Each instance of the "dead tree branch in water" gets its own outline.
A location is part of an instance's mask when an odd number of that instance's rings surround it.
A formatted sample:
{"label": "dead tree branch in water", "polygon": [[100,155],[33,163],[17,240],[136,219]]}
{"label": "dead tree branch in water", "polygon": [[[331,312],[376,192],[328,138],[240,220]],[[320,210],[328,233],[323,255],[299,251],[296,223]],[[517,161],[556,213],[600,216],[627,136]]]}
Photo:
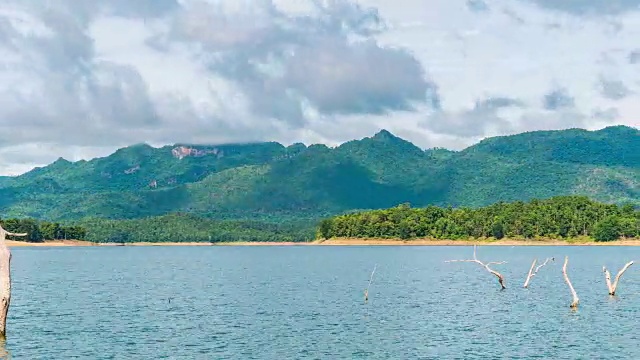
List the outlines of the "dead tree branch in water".
{"label": "dead tree branch in water", "polygon": [[374,274],[376,270],[377,266],[377,264],[376,264],[370,276],[370,279],[367,287],[364,292],[364,301],[365,303],[369,301],[368,300],[369,289],[372,283]]}
{"label": "dead tree branch in water", "polygon": [[528,286],[531,280],[537,273],[541,268],[548,264],[549,261],[554,261],[554,260],[553,256],[552,258],[548,258],[541,264],[536,267],[537,261],[537,259],[534,259],[534,260],[529,271],[523,287],[528,289]]}
{"label": "dead tree branch in water", "polygon": [[565,282],[566,282],[571,292],[573,298],[572,302],[570,306],[572,308],[577,308],[578,304],[579,304],[579,300],[578,296],[569,279],[567,272],[568,256],[566,256],[562,270]]}
{"label": "dead tree branch in water", "polygon": [[482,266],[486,270],[493,275],[497,277],[499,283],[502,289],[506,289],[504,276],[498,272],[490,268],[490,265],[499,265],[507,262],[490,262],[484,263],[476,258],[477,247],[478,246],[474,245],[473,254],[473,259],[465,260],[451,260],[445,261],[446,263],[459,262],[473,262],[478,264]]}
{"label": "dead tree branch in water", "polygon": [[619,271],[614,280],[613,285],[611,282],[611,275],[609,271],[607,270],[605,266],[603,266],[603,271],[605,274],[605,278],[609,292],[609,295],[614,296],[616,292],[618,284],[620,279],[624,273],[634,262],[630,261]]}
{"label": "dead tree branch in water", "polygon": [[0,226],[0,338],[4,338],[6,333],[6,321],[11,298],[11,273],[10,269],[11,257],[11,253],[6,244],[6,235],[19,236],[26,236],[26,233],[10,233]]}

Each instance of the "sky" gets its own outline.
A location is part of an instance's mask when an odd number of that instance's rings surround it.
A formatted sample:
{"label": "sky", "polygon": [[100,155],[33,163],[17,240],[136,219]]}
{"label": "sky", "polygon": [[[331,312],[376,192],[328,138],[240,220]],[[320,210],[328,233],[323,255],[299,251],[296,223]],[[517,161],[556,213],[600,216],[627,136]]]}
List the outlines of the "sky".
{"label": "sky", "polygon": [[144,142],[154,146],[178,143],[205,144],[263,141],[278,141],[286,145],[297,142],[336,145],[348,140],[367,137],[384,128],[424,148],[441,147],[459,150],[486,137],[531,131],[573,128],[599,129],[611,125],[640,126],[640,0],[222,0],[1,0],[0,13],[0,175],[15,175],[62,157],[73,161],[107,155],[121,147]]}

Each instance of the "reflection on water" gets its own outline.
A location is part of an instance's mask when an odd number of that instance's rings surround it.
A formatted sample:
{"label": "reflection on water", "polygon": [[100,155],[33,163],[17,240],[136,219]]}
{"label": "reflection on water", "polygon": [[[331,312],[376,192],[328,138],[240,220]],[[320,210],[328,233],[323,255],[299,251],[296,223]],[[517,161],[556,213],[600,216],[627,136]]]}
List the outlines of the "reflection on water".
{"label": "reflection on water", "polygon": [[[480,247],[478,256],[485,261],[508,261],[495,267],[506,277],[507,290],[501,291],[493,276],[474,264],[447,264],[443,261],[470,257],[470,247],[404,247],[203,247],[14,248],[13,293],[6,348],[14,359],[157,359],[451,359],[536,358],[559,359],[592,358],[640,359],[639,336],[636,319],[640,316],[640,268],[630,268],[621,280],[617,298],[609,297],[601,267],[618,268],[630,260],[638,259],[640,248],[607,247]],[[521,288],[533,257],[563,259],[566,254],[570,257],[568,273],[581,301],[577,311],[570,310],[571,295],[562,277],[560,261],[541,268],[528,289]],[[366,304],[361,297],[374,265],[378,264]]]}
{"label": "reflection on water", "polygon": [[6,339],[2,336],[0,336],[0,360],[6,360],[11,359],[11,355],[9,351],[7,350],[6,345]]}

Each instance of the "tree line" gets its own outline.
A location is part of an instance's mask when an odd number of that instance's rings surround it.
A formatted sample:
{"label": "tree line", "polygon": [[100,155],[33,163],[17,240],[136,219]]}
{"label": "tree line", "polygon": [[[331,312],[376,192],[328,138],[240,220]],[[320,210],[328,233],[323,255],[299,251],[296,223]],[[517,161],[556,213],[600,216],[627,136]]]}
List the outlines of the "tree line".
{"label": "tree line", "polygon": [[421,238],[447,239],[512,238],[532,239],[537,238],[567,239],[581,237],[591,238],[597,241],[610,241],[622,238],[640,237],[640,211],[632,205],[621,206],[596,202],[582,196],[559,196],[543,200],[534,199],[528,202],[519,201],[510,203],[501,202],[481,208],[444,208],[433,206],[422,208],[411,208],[409,204],[404,204],[388,209],[357,212],[337,216],[323,220],[318,226],[317,237],[328,239],[334,237],[369,238],[398,238],[402,239]]}
{"label": "tree line", "polygon": [[54,222],[38,221],[34,219],[23,219],[12,218],[8,219],[0,219],[0,223],[5,230],[16,233],[28,233],[25,238],[18,237],[14,240],[33,242],[42,242],[45,240],[55,240],[68,239],[81,240],[86,238],[87,232],[84,227],[75,225],[67,226]]}
{"label": "tree line", "polygon": [[562,196],[541,200],[521,201],[509,203],[501,202],[482,208],[447,208],[432,206],[421,208],[413,208],[407,203],[388,209],[354,212],[328,218],[319,223],[308,219],[297,221],[279,221],[219,220],[178,213],[161,216],[127,220],[114,220],[99,218],[81,220],[72,225],[29,219],[1,219],[0,223],[7,231],[28,234],[25,241],[38,242],[46,240],[71,239],[116,243],[143,242],[230,242],[238,241],[255,242],[302,242],[314,240],[314,226],[317,238],[347,237],[358,238],[398,238],[402,239],[423,238],[445,239],[494,238],[532,239],[537,238],[567,239],[582,237],[603,241],[640,237],[640,211],[631,205],[621,206],[596,202],[581,196]]}
{"label": "tree line", "polygon": [[155,243],[170,242],[301,242],[314,240],[314,229],[316,222],[305,221],[295,222],[278,222],[235,220],[220,220],[201,217],[191,214],[175,213],[168,215],[138,219],[120,220],[112,220],[99,218],[87,219],[81,222],[88,229],[87,240],[94,242],[107,243],[153,242]]}
{"label": "tree line", "polygon": [[168,215],[135,219],[118,219],[90,218],[79,220],[77,225],[65,225],[55,222],[40,221],[33,219],[0,219],[0,223],[6,231],[17,233],[27,233],[27,237],[15,237],[17,241],[39,242],[64,239],[84,240],[101,243],[162,242],[302,242],[313,240],[316,221],[307,219],[298,221],[289,220],[275,221],[223,220],[209,219],[190,214],[175,213]]}

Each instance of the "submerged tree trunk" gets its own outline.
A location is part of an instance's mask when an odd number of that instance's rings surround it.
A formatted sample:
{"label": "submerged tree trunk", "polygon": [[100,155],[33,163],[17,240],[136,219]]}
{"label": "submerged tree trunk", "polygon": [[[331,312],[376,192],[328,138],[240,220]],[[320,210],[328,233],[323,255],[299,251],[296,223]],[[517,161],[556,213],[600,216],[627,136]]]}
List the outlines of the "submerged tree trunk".
{"label": "submerged tree trunk", "polygon": [[528,288],[529,284],[531,280],[537,273],[540,269],[546,265],[550,261],[554,261],[554,258],[546,258],[544,262],[536,267],[537,261],[537,259],[534,259],[529,271],[527,277],[523,286],[524,288]]}
{"label": "submerged tree trunk", "polygon": [[364,292],[364,301],[365,303],[368,302],[369,296],[368,298],[369,290],[369,289],[372,283],[374,274],[376,270],[377,266],[377,263],[374,267],[372,272],[370,276],[370,280],[367,287]]}
{"label": "submerged tree trunk", "polygon": [[611,275],[609,271],[607,270],[605,266],[603,266],[603,271],[605,274],[605,278],[609,292],[609,295],[614,296],[616,292],[619,281],[621,277],[624,273],[634,262],[630,261],[620,270],[616,276],[614,281],[612,285],[611,280]]}
{"label": "submerged tree trunk", "polygon": [[10,271],[11,253],[6,244],[5,238],[7,235],[20,236],[25,236],[28,234],[19,234],[8,232],[0,226],[0,337],[4,339],[6,332],[6,323],[11,297],[11,276]]}
{"label": "submerged tree trunk", "polygon": [[531,278],[533,277],[533,273],[535,266],[537,262],[537,259],[534,259],[528,272],[527,277],[523,286],[524,288],[528,288],[529,283]]}
{"label": "submerged tree trunk", "polygon": [[565,282],[566,282],[571,292],[573,299],[571,304],[570,307],[576,309],[579,303],[579,299],[577,294],[570,281],[567,273],[568,257],[569,256],[566,256],[562,270]]}
{"label": "submerged tree trunk", "polygon": [[504,276],[498,272],[490,268],[490,265],[499,265],[507,262],[490,262],[484,263],[476,258],[477,247],[478,246],[474,245],[473,254],[473,259],[463,260],[452,260],[444,261],[448,263],[453,262],[473,262],[478,264],[482,266],[486,270],[493,275],[496,276],[500,285],[502,290],[506,289],[505,280]]}

